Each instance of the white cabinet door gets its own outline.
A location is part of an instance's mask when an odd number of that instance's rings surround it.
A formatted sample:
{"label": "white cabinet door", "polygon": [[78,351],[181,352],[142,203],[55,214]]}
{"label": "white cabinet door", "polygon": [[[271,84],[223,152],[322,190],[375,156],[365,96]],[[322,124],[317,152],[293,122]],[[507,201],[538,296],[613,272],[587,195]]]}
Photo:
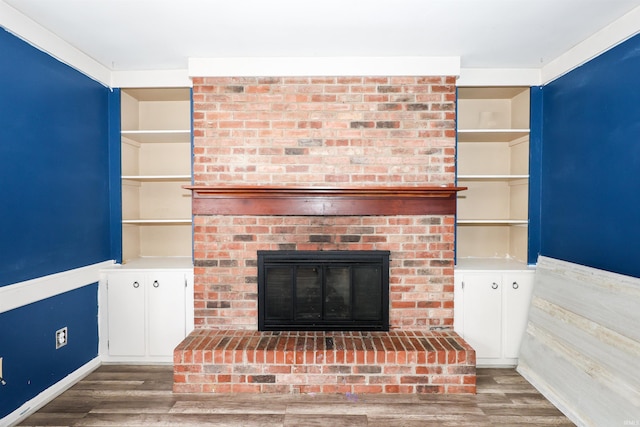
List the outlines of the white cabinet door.
{"label": "white cabinet door", "polygon": [[525,273],[521,274],[514,273],[504,276],[504,298],[503,311],[504,315],[503,320],[503,330],[504,340],[503,357],[508,358],[517,358],[519,354],[519,348],[527,323],[529,306],[533,289],[534,275]]}
{"label": "white cabinet door", "polygon": [[476,358],[500,358],[501,352],[502,338],[501,334],[502,326],[502,287],[500,274],[463,274],[463,293],[464,303],[463,307],[464,325],[464,332],[463,337],[476,351]]}
{"label": "white cabinet door", "polygon": [[521,340],[526,328],[534,281],[533,271],[526,270],[518,271],[455,271],[454,320],[455,330],[475,349],[477,362],[480,366],[511,366],[517,363]]}
{"label": "white cabinet door", "polygon": [[109,276],[108,285],[108,326],[109,330],[108,349],[110,355],[117,356],[144,356],[146,348],[145,343],[145,294],[144,275],[136,273],[114,274]]}
{"label": "white cabinet door", "polygon": [[148,311],[148,326],[147,335],[149,356],[168,356],[173,354],[173,349],[186,337],[185,324],[185,296],[186,278],[184,273],[164,272],[149,275],[147,283],[148,288],[148,301],[147,305]]}
{"label": "white cabinet door", "polygon": [[108,275],[107,295],[108,307],[108,354],[116,361],[172,361],[173,350],[186,335],[186,311],[187,273],[180,271],[139,271],[133,272],[119,271]]}

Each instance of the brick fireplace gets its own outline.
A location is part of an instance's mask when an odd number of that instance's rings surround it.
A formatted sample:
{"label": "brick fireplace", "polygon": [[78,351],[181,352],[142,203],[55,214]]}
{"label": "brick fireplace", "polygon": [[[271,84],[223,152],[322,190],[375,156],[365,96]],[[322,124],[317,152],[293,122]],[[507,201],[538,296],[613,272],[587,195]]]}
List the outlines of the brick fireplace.
{"label": "brick fireplace", "polygon": [[[175,351],[174,392],[475,392],[475,353],[453,330],[453,278],[455,191],[455,76],[417,77],[193,78],[195,330]],[[257,251],[389,251],[389,332],[258,332]],[[341,345],[326,348],[327,337]]]}

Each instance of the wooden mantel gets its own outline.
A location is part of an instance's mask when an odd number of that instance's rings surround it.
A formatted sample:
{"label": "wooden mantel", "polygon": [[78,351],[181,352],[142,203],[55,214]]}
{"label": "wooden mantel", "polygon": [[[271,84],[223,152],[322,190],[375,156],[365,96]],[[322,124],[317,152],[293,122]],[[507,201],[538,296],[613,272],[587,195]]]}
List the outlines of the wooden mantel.
{"label": "wooden mantel", "polygon": [[367,215],[441,215],[456,214],[456,193],[467,188],[448,186],[411,187],[406,186],[396,187],[323,187],[235,186],[183,186],[193,192],[193,215],[308,215],[312,216]]}

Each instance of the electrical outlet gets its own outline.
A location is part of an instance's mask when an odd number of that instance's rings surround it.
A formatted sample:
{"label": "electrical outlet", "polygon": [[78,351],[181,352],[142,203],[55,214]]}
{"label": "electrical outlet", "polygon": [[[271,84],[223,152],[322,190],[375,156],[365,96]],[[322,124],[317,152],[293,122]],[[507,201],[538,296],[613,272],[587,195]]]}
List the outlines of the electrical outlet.
{"label": "electrical outlet", "polygon": [[68,341],[68,333],[67,326],[56,331],[55,337],[56,339],[56,349],[58,349],[66,345]]}
{"label": "electrical outlet", "polygon": [[4,379],[3,374],[3,370],[2,365],[3,359],[4,358],[0,357],[0,385],[4,386],[5,384],[6,386],[6,382]]}

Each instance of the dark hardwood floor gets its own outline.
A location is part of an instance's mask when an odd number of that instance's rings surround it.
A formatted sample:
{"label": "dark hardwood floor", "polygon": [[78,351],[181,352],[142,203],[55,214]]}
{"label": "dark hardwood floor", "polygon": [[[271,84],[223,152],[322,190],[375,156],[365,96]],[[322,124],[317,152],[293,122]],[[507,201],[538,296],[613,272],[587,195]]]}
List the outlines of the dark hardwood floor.
{"label": "dark hardwood floor", "polygon": [[570,426],[574,425],[512,369],[478,369],[478,395],[236,395],[176,395],[172,393],[172,370],[171,366],[103,365],[53,401],[22,422],[20,426],[310,426],[326,427],[357,426],[381,427],[482,426]]}

